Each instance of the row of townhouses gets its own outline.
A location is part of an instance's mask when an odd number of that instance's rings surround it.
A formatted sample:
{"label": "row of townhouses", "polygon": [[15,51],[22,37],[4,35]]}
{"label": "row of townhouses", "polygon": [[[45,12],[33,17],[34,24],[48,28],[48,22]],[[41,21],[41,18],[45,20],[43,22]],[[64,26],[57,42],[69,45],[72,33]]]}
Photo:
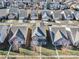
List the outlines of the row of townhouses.
{"label": "row of townhouses", "polygon": [[38,0],[40,1],[36,0],[0,0],[0,20],[22,20],[22,22],[26,22],[28,20],[39,20],[48,21],[52,21],[67,20],[79,20],[79,16],[78,18],[79,12],[79,1],[77,0],[73,1],[75,0],[65,0],[67,1],[63,0]]}
{"label": "row of townhouses", "polygon": [[54,46],[55,46],[59,49],[61,49],[63,47],[70,49],[73,49],[74,47],[78,49],[79,47],[79,36],[78,38],[79,32],[79,26],[75,26],[71,25],[69,26],[65,25],[61,26],[54,25],[50,26],[46,26],[48,27],[48,30],[47,30],[45,25],[43,24],[45,23],[41,23],[37,25],[35,24],[31,30],[28,26],[24,25],[24,26],[19,25],[17,26],[4,25],[0,26],[0,49],[4,49],[10,46],[12,46],[12,51],[19,51],[19,48],[36,47],[34,46],[44,46],[48,45],[49,39],[51,41],[51,45]]}
{"label": "row of townhouses", "polygon": [[[11,9],[0,9],[0,20],[20,20],[24,21],[33,20],[37,20],[50,21],[58,21],[63,20],[61,21],[68,20],[79,20],[78,14],[79,16],[79,11],[69,10],[71,9],[63,10],[56,10],[58,11],[52,10],[54,11],[50,10],[52,11],[46,10],[38,10],[40,11],[34,10],[27,10],[27,11],[23,9],[13,8],[9,8]],[[29,11],[30,11],[30,12],[29,13]]]}

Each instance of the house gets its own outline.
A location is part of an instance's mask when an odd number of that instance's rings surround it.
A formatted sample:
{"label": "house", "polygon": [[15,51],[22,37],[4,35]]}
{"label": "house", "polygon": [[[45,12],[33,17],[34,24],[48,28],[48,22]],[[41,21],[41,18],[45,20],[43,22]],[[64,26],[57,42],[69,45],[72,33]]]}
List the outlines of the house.
{"label": "house", "polygon": [[1,25],[0,28],[0,49],[3,49],[8,48],[9,44],[8,43],[8,36],[9,30],[9,26],[5,25]]}
{"label": "house", "polygon": [[49,21],[51,19],[51,15],[50,11],[44,10],[41,12],[42,18],[42,20],[45,21]]}
{"label": "house", "polygon": [[27,46],[26,45],[27,38],[28,28],[25,26],[12,26],[11,28],[11,32],[14,34],[10,37],[9,42],[9,44],[12,45],[12,50],[15,51],[19,51],[19,48]]}
{"label": "house", "polygon": [[0,9],[0,20],[6,20],[9,13],[9,9]]}
{"label": "house", "polygon": [[3,43],[8,33],[8,28],[10,27],[6,26],[0,26],[0,44]]}
{"label": "house", "polygon": [[30,16],[31,20],[37,20],[38,18],[38,12],[34,10],[32,10],[30,15],[32,16]]}
{"label": "house", "polygon": [[56,2],[57,3],[50,2],[52,3],[48,3],[47,8],[50,10],[59,10],[60,8],[60,4]]}
{"label": "house", "polygon": [[67,30],[68,34],[69,37],[68,37],[71,41],[74,47],[75,46],[77,48],[79,48],[79,35],[78,37],[79,33],[79,27],[75,26],[73,27],[67,27],[70,29]]}
{"label": "house", "polygon": [[26,10],[22,9],[19,9],[19,20],[26,21],[27,21],[28,17]]}
{"label": "house", "polygon": [[55,10],[57,11],[53,10],[55,11],[51,11],[51,13],[53,20],[57,21],[62,20],[61,10]]}
{"label": "house", "polygon": [[76,20],[79,20],[79,11],[74,11],[74,16]]}
{"label": "house", "polygon": [[62,15],[64,20],[73,20],[74,18],[73,11],[71,10],[65,10],[61,12]]}
{"label": "house", "polygon": [[68,38],[67,33],[65,27],[62,27],[50,26],[49,29],[51,40],[53,45],[57,47],[59,49],[63,48],[61,47],[69,48],[71,43],[71,42]]}
{"label": "house", "polygon": [[41,24],[37,24],[34,28],[33,26],[32,33],[32,38],[31,45],[32,47],[36,46],[40,46],[41,44],[41,46],[46,45],[46,31],[45,27],[43,23],[39,23]]}
{"label": "house", "polygon": [[17,8],[12,7],[12,9],[10,6],[8,17],[9,20],[16,19],[18,19],[19,9]]}

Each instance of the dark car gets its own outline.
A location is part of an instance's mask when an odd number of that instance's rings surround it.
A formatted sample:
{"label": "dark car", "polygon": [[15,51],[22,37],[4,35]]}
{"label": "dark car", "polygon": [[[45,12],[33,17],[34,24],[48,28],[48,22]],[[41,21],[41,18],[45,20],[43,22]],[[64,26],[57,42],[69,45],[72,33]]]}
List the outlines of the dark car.
{"label": "dark car", "polygon": [[47,8],[51,10],[56,10],[60,9],[60,4],[58,3],[48,3],[48,4]]}

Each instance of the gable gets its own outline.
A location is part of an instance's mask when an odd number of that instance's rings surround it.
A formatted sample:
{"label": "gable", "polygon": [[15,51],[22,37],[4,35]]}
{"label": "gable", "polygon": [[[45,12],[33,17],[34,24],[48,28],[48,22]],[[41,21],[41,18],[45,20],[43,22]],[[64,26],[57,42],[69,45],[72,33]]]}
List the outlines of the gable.
{"label": "gable", "polygon": [[48,13],[47,12],[43,12],[42,14],[42,18],[49,19],[50,19],[50,17]]}
{"label": "gable", "polygon": [[19,28],[18,31],[16,35],[17,37],[18,35],[21,39],[25,39],[25,38],[23,34],[20,30]]}
{"label": "gable", "polygon": [[75,42],[79,41],[79,31],[76,32],[74,43]]}
{"label": "gable", "polygon": [[45,36],[44,31],[43,33],[43,29],[42,31],[40,27],[39,27],[35,28],[35,30],[33,32],[32,36],[39,36],[37,37]]}
{"label": "gable", "polygon": [[55,35],[54,42],[62,38],[62,36],[60,30],[58,30]]}

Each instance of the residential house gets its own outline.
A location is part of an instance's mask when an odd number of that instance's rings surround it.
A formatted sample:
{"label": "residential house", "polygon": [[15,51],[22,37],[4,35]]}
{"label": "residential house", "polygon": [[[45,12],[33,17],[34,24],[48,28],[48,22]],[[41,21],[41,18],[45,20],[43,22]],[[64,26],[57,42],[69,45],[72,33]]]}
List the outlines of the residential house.
{"label": "residential house", "polygon": [[62,20],[61,10],[53,10],[55,11],[51,11],[51,14],[53,19],[52,22],[53,20],[56,21]]}
{"label": "residential house", "polygon": [[79,33],[79,28],[76,26],[72,27],[67,27],[70,29],[67,30],[68,34],[69,37],[68,37],[71,41],[74,47],[75,45],[75,48],[79,48],[79,35],[78,37]]}
{"label": "residential house", "polygon": [[38,24],[40,25],[35,26],[32,30],[32,38],[31,45],[32,47],[37,46],[41,46],[46,45],[47,41],[46,43],[46,31],[45,27],[43,23]]}
{"label": "residential house", "polygon": [[24,47],[25,47],[27,39],[28,28],[25,26],[13,26],[12,25],[11,30],[13,34],[13,35],[9,40],[9,44],[12,45],[12,50],[15,51],[19,51],[19,48]]}
{"label": "residential house", "polygon": [[9,13],[9,9],[0,9],[0,20],[6,20]]}
{"label": "residential house", "polygon": [[20,9],[16,8],[13,7],[9,9],[8,19],[11,20],[18,19],[19,15],[19,10]]}
{"label": "residential house", "polygon": [[79,11],[74,11],[74,16],[76,20],[79,20]]}
{"label": "residential house", "polygon": [[67,33],[65,27],[57,27],[53,26],[55,27],[52,26],[48,28],[50,29],[49,30],[52,43],[56,48],[61,49],[62,47],[69,48],[71,44],[71,42],[68,38]]}
{"label": "residential house", "polygon": [[73,11],[71,10],[65,10],[61,12],[62,15],[64,20],[73,20],[74,18]]}
{"label": "residential house", "polygon": [[38,18],[38,12],[34,10],[32,10],[30,16],[31,20],[37,20]]}
{"label": "residential house", "polygon": [[27,21],[28,20],[28,16],[26,10],[22,9],[19,9],[19,21],[20,19],[23,23],[23,21]]}
{"label": "residential house", "polygon": [[44,21],[48,21],[52,18],[51,15],[50,11],[44,10],[41,12],[43,22]]}
{"label": "residential house", "polygon": [[7,38],[9,31],[9,26],[4,25],[0,25],[0,49],[3,49],[8,48],[9,44],[8,43],[8,36]]}

